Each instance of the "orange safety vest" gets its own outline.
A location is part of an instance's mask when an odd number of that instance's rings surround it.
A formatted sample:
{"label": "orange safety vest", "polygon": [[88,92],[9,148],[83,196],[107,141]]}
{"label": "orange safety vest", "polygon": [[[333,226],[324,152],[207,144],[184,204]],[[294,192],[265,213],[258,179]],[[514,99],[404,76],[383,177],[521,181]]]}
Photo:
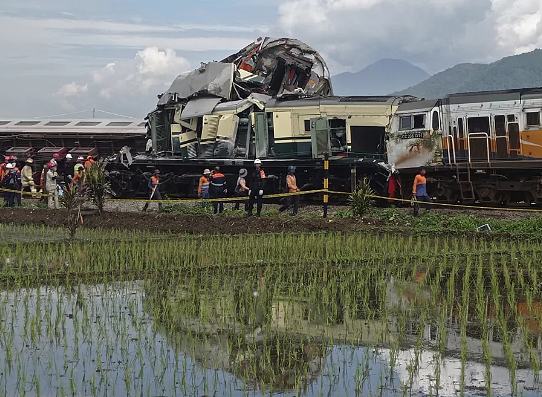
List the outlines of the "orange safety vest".
{"label": "orange safety vest", "polygon": [[296,182],[296,177],[293,175],[288,175],[286,179],[287,184],[290,193],[294,193],[298,191],[298,188]]}

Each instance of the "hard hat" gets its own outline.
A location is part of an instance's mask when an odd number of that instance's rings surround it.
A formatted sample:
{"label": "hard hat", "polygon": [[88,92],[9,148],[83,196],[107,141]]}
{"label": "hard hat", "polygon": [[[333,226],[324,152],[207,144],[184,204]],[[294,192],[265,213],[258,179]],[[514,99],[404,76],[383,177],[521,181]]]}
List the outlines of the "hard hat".
{"label": "hard hat", "polygon": [[262,163],[260,159],[255,159],[254,163],[255,165],[260,164],[261,166]]}
{"label": "hard hat", "polygon": [[91,160],[93,157],[90,155],[88,155],[87,158],[87,160]]}
{"label": "hard hat", "polygon": [[208,169],[205,169],[203,172],[204,175],[209,174],[212,172]]}
{"label": "hard hat", "polygon": [[54,153],[53,156],[54,159],[59,159],[60,157],[59,153]]}
{"label": "hard hat", "polygon": [[5,157],[5,161],[10,161],[12,158],[12,156],[10,155],[6,155]]}
{"label": "hard hat", "polygon": [[57,163],[52,162],[48,162],[50,163],[47,163],[47,168],[51,169],[52,168],[57,165],[55,164]]}
{"label": "hard hat", "polygon": [[79,161],[84,161],[84,157],[82,156],[80,156],[76,159]]}
{"label": "hard hat", "polygon": [[26,163],[31,164],[33,163],[33,159],[29,158],[26,160]]}
{"label": "hard hat", "polygon": [[72,155],[68,153],[66,156],[66,159],[71,160],[72,159]]}
{"label": "hard hat", "polygon": [[84,166],[80,164],[78,164],[78,166],[77,164],[75,168],[77,172],[78,171],[84,170]]}
{"label": "hard hat", "polygon": [[159,169],[155,169],[154,172],[154,174],[160,174],[160,170]]}
{"label": "hard hat", "polygon": [[247,176],[248,172],[245,168],[241,168],[243,169],[240,169],[239,173],[240,177],[244,177]]}
{"label": "hard hat", "polygon": [[216,173],[220,172],[220,168],[221,167],[217,166],[214,168],[214,172],[218,172]]}
{"label": "hard hat", "polygon": [[291,172],[296,170],[296,167],[294,166],[289,166],[288,168],[288,172]]}
{"label": "hard hat", "polygon": [[14,168],[13,164],[9,163],[6,165],[7,170],[8,169],[13,169]]}

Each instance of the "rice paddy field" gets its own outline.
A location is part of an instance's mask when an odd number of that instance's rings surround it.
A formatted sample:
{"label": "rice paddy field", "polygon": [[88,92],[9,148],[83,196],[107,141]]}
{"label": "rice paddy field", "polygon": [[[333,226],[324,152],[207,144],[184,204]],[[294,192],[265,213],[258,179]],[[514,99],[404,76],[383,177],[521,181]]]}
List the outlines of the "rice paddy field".
{"label": "rice paddy field", "polygon": [[70,243],[61,229],[0,225],[0,396],[368,396],[537,396],[541,394],[540,364],[542,357],[542,247],[539,242],[482,236],[456,237],[353,233],[319,233],[197,236],[102,230],[80,230],[79,239]]}

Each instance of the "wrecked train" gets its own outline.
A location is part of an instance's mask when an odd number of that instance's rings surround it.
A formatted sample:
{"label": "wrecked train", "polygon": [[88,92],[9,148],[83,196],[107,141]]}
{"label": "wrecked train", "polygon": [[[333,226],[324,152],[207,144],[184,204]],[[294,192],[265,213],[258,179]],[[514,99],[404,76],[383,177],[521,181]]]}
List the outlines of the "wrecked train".
{"label": "wrecked train", "polygon": [[[428,167],[431,184],[430,189],[438,202],[525,205],[542,202],[542,122],[542,89],[530,89],[448,95],[445,99],[427,101],[408,96],[361,97],[337,97],[333,95],[329,71],[323,58],[313,49],[296,39],[260,39],[220,62],[208,63],[193,71],[179,76],[159,99],[157,107],[147,118],[147,152],[132,155],[128,148],[109,160],[108,166],[116,194],[122,196],[145,195],[147,188],[147,181],[153,168],[160,168],[165,177],[164,192],[173,197],[196,197],[198,178],[205,167],[222,166],[233,189],[239,168],[251,168],[254,158],[260,158],[269,176],[266,189],[267,194],[284,191],[287,165],[296,165],[299,185],[305,190],[323,188],[323,156],[331,159],[330,190],[350,191],[361,177],[367,176],[378,195],[409,198],[411,183],[420,166]],[[391,188],[389,180],[399,182],[396,189]]]}
{"label": "wrecked train", "polygon": [[364,175],[369,176],[377,192],[385,192],[389,172],[386,164],[385,139],[386,129],[397,106],[411,97],[362,97],[342,98],[333,96],[329,70],[324,60],[315,50],[298,40],[264,38],[260,39],[220,62],[208,63],[193,71],[179,76],[167,91],[159,97],[157,108],[148,115],[148,149],[146,153],[132,155],[128,149],[109,160],[108,169],[112,178],[114,191],[120,196],[143,195],[147,189],[147,181],[153,168],[158,167],[163,175],[165,194],[174,197],[194,197],[197,193],[198,180],[204,168],[220,166],[228,178],[230,187],[234,187],[239,168],[251,168],[255,158],[260,158],[269,176],[266,187],[267,194],[284,191],[287,166],[296,165],[299,185],[305,190],[321,189],[323,177],[323,156],[328,155],[333,162],[330,178],[330,188],[345,191],[350,190],[352,181]]}

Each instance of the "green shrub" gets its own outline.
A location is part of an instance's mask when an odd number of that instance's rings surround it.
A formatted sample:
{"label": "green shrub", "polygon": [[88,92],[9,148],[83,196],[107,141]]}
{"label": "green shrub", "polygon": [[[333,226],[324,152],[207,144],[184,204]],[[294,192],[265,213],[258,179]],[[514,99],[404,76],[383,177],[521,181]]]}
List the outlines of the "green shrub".
{"label": "green shrub", "polygon": [[349,198],[349,202],[353,216],[358,217],[363,217],[367,212],[374,204],[374,191],[371,187],[369,182],[367,178],[365,178],[359,182],[356,190],[350,194]]}

